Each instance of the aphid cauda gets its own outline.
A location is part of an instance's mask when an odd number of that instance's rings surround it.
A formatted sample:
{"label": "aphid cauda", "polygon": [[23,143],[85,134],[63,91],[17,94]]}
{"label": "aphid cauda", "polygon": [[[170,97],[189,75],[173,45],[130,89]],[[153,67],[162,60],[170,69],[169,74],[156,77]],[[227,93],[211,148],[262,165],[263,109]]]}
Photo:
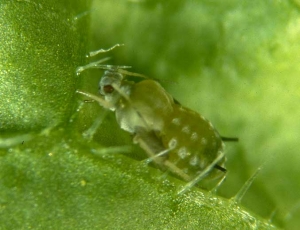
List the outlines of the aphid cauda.
{"label": "aphid cauda", "polygon": [[[132,134],[134,143],[139,144],[141,148],[150,156],[146,161],[156,163],[161,169],[170,171],[184,180],[189,182],[181,192],[185,191],[197,183],[204,178],[212,178],[225,177],[225,168],[224,141],[236,141],[236,138],[227,138],[221,137],[212,124],[199,114],[183,106],[179,103],[156,81],[139,74],[126,71],[127,66],[100,65],[98,63],[91,68],[97,68],[106,69],[99,83],[99,90],[100,96],[96,96],[91,94],[80,91],[76,92],[98,101],[100,105],[115,112],[116,117],[119,127]],[[132,76],[139,79],[133,82]]]}

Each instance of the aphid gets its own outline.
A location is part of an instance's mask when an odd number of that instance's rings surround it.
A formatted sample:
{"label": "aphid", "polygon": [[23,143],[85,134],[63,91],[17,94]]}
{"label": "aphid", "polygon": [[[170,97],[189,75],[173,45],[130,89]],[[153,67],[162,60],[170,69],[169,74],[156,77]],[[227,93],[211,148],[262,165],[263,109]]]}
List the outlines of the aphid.
{"label": "aphid", "polygon": [[133,135],[133,141],[141,147],[149,156],[147,162],[153,161],[163,170],[168,170],[184,180],[189,182],[180,193],[184,192],[204,178],[217,178],[223,176],[225,178],[225,165],[224,145],[223,141],[236,141],[238,138],[229,138],[221,137],[213,125],[199,114],[183,106],[178,102],[156,81],[139,74],[126,71],[127,66],[100,65],[98,63],[91,68],[97,68],[106,69],[99,83],[99,90],[100,96],[96,96],[91,94],[80,91],[77,92],[95,100],[102,106],[115,112],[116,118],[120,127]]}

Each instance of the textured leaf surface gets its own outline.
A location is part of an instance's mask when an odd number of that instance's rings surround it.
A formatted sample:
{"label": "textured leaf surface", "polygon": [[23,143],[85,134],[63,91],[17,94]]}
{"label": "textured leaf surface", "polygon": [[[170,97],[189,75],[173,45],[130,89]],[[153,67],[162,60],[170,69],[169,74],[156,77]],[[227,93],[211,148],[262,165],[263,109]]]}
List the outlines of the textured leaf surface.
{"label": "textured leaf surface", "polygon": [[[183,104],[200,112],[214,124],[223,135],[240,137],[240,144],[228,144],[228,177],[217,197],[198,188],[180,197],[175,193],[185,184],[135,160],[142,151],[134,147],[129,153],[127,148],[120,147],[118,151],[107,147],[131,145],[130,136],[119,129],[111,113],[102,121],[103,110],[96,104],[81,104],[73,95],[77,88],[93,93],[97,92],[97,82],[102,72],[91,71],[76,77],[75,69],[89,60],[84,60],[88,38],[87,27],[86,3],[75,1],[70,4],[64,1],[38,1],[2,1],[0,5],[0,46],[4,53],[0,57],[0,133],[0,229],[273,229],[270,224],[257,215],[268,217],[274,209],[279,210],[274,218],[276,223],[288,229],[298,229],[297,206],[299,199],[299,174],[297,144],[299,110],[296,106],[300,96],[298,90],[299,60],[299,15],[297,2],[288,3],[279,1],[227,1],[223,3],[211,1],[142,1],[96,1],[91,8],[93,25],[92,42],[95,49],[109,47],[117,43],[125,43],[126,46],[105,55],[114,56],[110,63],[134,66],[134,71],[158,78],[167,89]],[[263,170],[242,201],[253,213],[236,204],[230,200],[262,162],[266,162]],[[92,139],[85,135],[93,122],[103,122]],[[116,152],[126,152],[127,157]]]}
{"label": "textured leaf surface", "polygon": [[78,1],[72,6],[66,7],[64,1],[13,1],[3,0],[0,4],[0,44],[1,48],[0,65],[0,101],[1,105],[0,122],[0,131],[12,132],[37,130],[43,127],[49,127],[54,126],[63,121],[70,115],[70,107],[74,97],[75,86],[78,81],[74,76],[74,71],[82,59],[85,44],[80,42],[82,40],[81,35],[85,31],[81,24],[75,20],[75,16],[85,10],[84,4]]}

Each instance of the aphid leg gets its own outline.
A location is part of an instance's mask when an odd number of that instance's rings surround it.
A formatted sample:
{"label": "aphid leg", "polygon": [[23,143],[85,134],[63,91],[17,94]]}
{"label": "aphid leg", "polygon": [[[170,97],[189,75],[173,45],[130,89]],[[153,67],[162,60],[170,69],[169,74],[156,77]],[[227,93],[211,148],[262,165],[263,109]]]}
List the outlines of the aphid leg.
{"label": "aphid leg", "polygon": [[151,147],[148,143],[138,136],[135,136],[134,141],[140,145],[140,146],[148,155],[155,163],[163,169],[167,169],[171,171],[173,173],[177,175],[186,181],[190,181],[191,179],[191,177],[186,174],[179,168],[174,164],[162,157],[156,157],[156,153],[154,151],[153,152]]}
{"label": "aphid leg", "polygon": [[102,98],[103,97],[98,96],[88,93],[78,90],[76,90],[76,93],[78,93],[90,98],[96,101],[102,106],[105,108],[109,109],[113,108],[113,105]]}
{"label": "aphid leg", "polygon": [[186,181],[191,181],[192,179],[189,175],[183,172],[183,170],[176,166],[177,165],[167,160],[166,161],[165,159],[164,164],[171,172],[175,174],[181,178]]}
{"label": "aphid leg", "polygon": [[[160,157],[155,156],[157,155],[156,153],[160,154],[158,153],[164,152],[164,148],[162,144],[154,134],[153,132],[149,132],[145,130],[145,128],[140,127],[136,127],[136,133],[133,139],[133,142],[140,145],[141,148],[144,149],[147,154],[153,162],[154,162],[163,169],[164,169],[163,164],[163,159],[164,157],[162,153]],[[151,162],[147,162],[147,158],[145,162],[146,164],[150,163]]]}
{"label": "aphid leg", "polygon": [[209,165],[198,175],[192,180],[185,185],[178,193],[179,196],[187,191],[199,182],[204,178],[207,176],[207,175],[214,167],[224,156],[225,155],[224,152],[221,152],[217,158]]}
{"label": "aphid leg", "polygon": [[[142,161],[143,163],[148,164],[152,162],[156,162],[156,164],[159,164],[156,161],[156,159],[158,159],[164,157],[171,151],[173,150],[171,149],[168,149],[164,150]],[[164,178],[169,174],[170,170],[166,170],[162,175],[161,177]],[[165,165],[162,167],[168,169],[168,167],[165,163],[165,162],[161,164]],[[182,176],[180,177],[187,177],[184,175]],[[189,178],[185,178],[186,180]],[[179,174],[177,173],[176,173],[177,175]],[[148,155],[150,155],[149,153]],[[160,161],[159,163],[161,163]]]}
{"label": "aphid leg", "polygon": [[192,178],[187,175],[189,174],[184,173],[180,168],[180,171],[178,170],[179,168],[177,167],[173,169],[175,170],[171,170],[171,169],[173,166],[177,166],[177,163],[182,159],[178,159],[178,160],[174,162],[170,162],[172,163],[172,165],[169,165],[168,164],[170,161],[166,162],[166,166],[164,166],[168,169],[162,174],[162,176],[160,177],[165,178],[171,173],[175,174],[181,178],[185,181],[189,182]]}
{"label": "aphid leg", "polygon": [[240,204],[242,199],[246,193],[249,189],[253,182],[254,181],[261,170],[262,168],[262,166],[260,166],[255,172],[246,182],[234,197],[231,198],[232,201],[237,204]]}
{"label": "aphid leg", "polygon": [[144,160],[145,163],[148,164],[152,162],[153,160],[154,162],[156,158],[161,157],[162,157],[168,154],[172,149],[167,149],[165,150],[164,150],[156,154],[155,155]]}
{"label": "aphid leg", "polygon": [[[90,128],[83,132],[83,137],[89,140],[91,140],[93,137],[95,133],[103,121],[103,120],[106,115],[106,111],[105,111],[96,119]],[[112,107],[112,105],[99,96],[98,96],[88,93],[78,90],[75,92],[78,93],[88,97],[92,99],[93,100],[85,100],[85,102],[92,102],[96,101],[100,103],[100,105],[108,109]]]}
{"label": "aphid leg", "polygon": [[89,141],[91,141],[92,140],[94,135],[102,123],[107,113],[105,110],[104,112],[99,115],[101,116],[98,116],[90,127],[82,133],[82,136]]}

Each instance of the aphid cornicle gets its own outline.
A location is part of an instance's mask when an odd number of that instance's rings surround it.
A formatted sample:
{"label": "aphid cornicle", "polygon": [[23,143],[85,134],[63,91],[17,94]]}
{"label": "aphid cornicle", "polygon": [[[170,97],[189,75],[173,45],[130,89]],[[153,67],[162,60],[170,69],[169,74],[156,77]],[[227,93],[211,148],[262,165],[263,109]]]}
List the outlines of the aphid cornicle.
{"label": "aphid cornicle", "polygon": [[[140,74],[132,73],[125,70],[126,66],[97,65],[97,68],[106,69],[99,83],[99,90],[100,96],[96,96],[91,94],[80,91],[77,92],[96,100],[104,107],[114,111],[119,126],[134,136],[133,141],[138,144],[149,155],[148,162],[152,161],[156,163],[161,169],[170,171],[189,183],[185,190],[191,187],[204,178],[215,178],[225,175],[226,170],[224,165],[225,161],[224,149],[224,145],[223,141],[235,141],[237,138],[227,138],[221,137],[212,124],[199,114],[189,109],[184,107],[173,98],[157,81],[147,78]],[[131,76],[139,78],[138,81],[129,80]]]}

